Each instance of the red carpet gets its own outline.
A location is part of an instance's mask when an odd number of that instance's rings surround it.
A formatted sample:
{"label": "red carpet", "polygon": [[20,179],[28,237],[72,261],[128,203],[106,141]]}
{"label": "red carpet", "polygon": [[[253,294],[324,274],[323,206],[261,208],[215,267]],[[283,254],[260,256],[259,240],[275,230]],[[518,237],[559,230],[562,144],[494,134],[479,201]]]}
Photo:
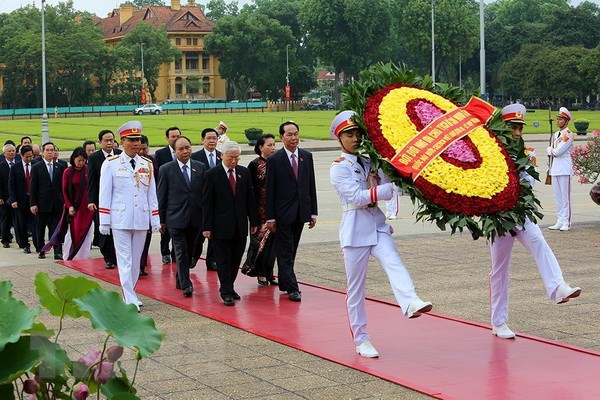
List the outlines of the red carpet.
{"label": "red carpet", "polygon": [[[217,272],[207,272],[202,262],[191,272],[195,290],[193,298],[184,298],[181,291],[175,289],[175,266],[162,267],[159,256],[152,256],[153,267],[148,268],[149,276],[141,278],[135,291],[139,293],[332,361],[385,379],[438,398],[475,399],[579,399],[600,397],[600,353],[528,336],[520,336],[515,340],[496,339],[486,326],[433,314],[412,320],[405,319],[395,304],[373,300],[368,301],[369,330],[374,344],[380,353],[380,359],[365,359],[355,353],[349,330],[345,308],[345,294],[325,288],[301,284],[303,300],[300,304],[289,301],[286,294],[278,291],[276,287],[258,287],[255,279],[240,274],[236,283],[236,290],[243,298],[233,307],[225,307],[219,299]],[[116,270],[106,270],[101,259],[63,262],[68,267],[118,285],[118,274]],[[265,320],[277,322],[265,324]]]}

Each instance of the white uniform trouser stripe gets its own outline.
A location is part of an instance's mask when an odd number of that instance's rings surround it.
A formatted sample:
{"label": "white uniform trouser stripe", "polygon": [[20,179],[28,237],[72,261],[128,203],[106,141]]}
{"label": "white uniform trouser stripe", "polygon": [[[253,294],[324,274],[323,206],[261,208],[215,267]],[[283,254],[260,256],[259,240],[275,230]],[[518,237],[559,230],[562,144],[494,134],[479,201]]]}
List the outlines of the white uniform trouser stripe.
{"label": "white uniform trouser stripe", "polygon": [[370,338],[366,331],[367,322],[365,308],[366,271],[370,254],[379,260],[388,276],[396,300],[402,309],[403,315],[406,315],[410,303],[416,296],[412,280],[396,249],[396,245],[393,238],[389,234],[378,232],[378,242],[375,246],[353,247],[346,247],[342,248],[347,279],[347,307],[349,320],[355,344],[359,345]]}
{"label": "white uniform trouser stripe", "polygon": [[534,258],[543,282],[545,289],[550,300],[555,301],[554,294],[557,288],[564,280],[561,269],[554,254],[548,245],[538,226],[527,219],[525,229],[517,231],[517,236],[513,237],[509,235],[497,237],[490,249],[492,260],[492,269],[490,273],[490,291],[491,319],[492,325],[497,326],[508,321],[509,281],[509,273],[511,257],[515,239],[519,241]]}
{"label": "white uniform trouser stripe", "polygon": [[141,230],[112,229],[113,236],[116,253],[119,276],[125,303],[130,304],[134,304],[139,301],[135,292],[135,287],[139,278],[141,256],[143,251],[147,231]]}

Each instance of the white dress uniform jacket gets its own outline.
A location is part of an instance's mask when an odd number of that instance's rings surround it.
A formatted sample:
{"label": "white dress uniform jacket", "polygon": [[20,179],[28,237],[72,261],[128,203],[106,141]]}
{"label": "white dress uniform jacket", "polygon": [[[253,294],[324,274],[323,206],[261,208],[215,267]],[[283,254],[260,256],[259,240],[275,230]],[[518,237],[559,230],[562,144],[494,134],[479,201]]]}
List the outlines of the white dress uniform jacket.
{"label": "white dress uniform jacket", "polygon": [[[373,187],[369,187],[365,170],[358,164],[356,155],[344,154],[332,164],[330,172],[330,179],[339,197],[344,211],[341,223],[339,237],[341,247],[351,246],[353,247],[372,246],[377,244],[377,231],[391,234],[390,225],[386,224],[386,217],[377,205],[377,200],[390,200],[395,193],[392,184],[387,177],[380,170],[377,176],[372,176],[368,179],[379,178],[379,184],[375,183]],[[370,171],[370,160],[362,158],[366,170]]]}
{"label": "white dress uniform jacket", "polygon": [[130,162],[131,158],[124,153],[106,159],[102,165],[100,177],[99,210],[100,225],[108,225],[114,229],[148,230],[150,226],[156,226],[160,225],[153,167],[150,160],[137,155],[134,157],[135,163],[135,171]]}
{"label": "white dress uniform jacket", "polygon": [[572,160],[571,155],[573,148],[574,134],[567,128],[564,129],[556,132],[553,136],[552,148],[549,152],[553,159],[550,171],[550,175],[554,176],[567,175],[573,175]]}

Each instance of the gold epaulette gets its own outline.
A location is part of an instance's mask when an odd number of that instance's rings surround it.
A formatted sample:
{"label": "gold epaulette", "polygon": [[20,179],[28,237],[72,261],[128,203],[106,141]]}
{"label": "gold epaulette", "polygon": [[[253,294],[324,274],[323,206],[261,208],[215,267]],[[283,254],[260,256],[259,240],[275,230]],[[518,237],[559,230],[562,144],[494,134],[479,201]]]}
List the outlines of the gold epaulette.
{"label": "gold epaulette", "polygon": [[111,156],[106,159],[110,161],[118,158],[119,158],[119,154],[115,154]]}
{"label": "gold epaulette", "polygon": [[139,156],[143,159],[147,161],[149,170],[150,172],[150,177],[154,176],[153,175],[153,161],[148,158],[143,156]]}

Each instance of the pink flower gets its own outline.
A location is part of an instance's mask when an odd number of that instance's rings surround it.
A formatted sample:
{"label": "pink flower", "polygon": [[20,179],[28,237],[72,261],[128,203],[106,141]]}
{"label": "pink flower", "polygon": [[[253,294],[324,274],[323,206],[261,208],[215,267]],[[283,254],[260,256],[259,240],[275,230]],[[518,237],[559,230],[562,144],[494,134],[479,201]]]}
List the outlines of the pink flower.
{"label": "pink flower", "polygon": [[79,359],[79,361],[89,367],[99,361],[101,354],[101,352],[90,348],[87,354]]}
{"label": "pink flower", "polygon": [[96,365],[92,367],[92,377],[94,381],[104,384],[112,377],[113,371],[113,364],[107,361],[102,361],[101,363]]}
{"label": "pink flower", "polygon": [[73,396],[78,400],[85,400],[88,398],[89,394],[89,388],[84,383],[80,382],[73,387]]}

